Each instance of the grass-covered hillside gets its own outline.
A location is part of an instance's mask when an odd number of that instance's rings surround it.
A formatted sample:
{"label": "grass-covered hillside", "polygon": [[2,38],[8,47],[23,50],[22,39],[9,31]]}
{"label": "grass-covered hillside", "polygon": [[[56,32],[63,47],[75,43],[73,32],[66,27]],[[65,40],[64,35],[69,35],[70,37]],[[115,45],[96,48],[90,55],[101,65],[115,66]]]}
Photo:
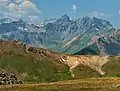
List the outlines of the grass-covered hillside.
{"label": "grass-covered hillside", "polygon": [[[71,63],[81,59],[82,61],[86,63],[88,62],[89,66],[81,64],[79,65],[74,69],[73,68],[72,74],[74,74],[74,79],[78,79],[82,78],[82,79],[86,78],[97,77],[120,77],[120,57],[118,56],[110,56],[108,57],[109,61],[106,63],[105,64],[104,63],[103,58],[99,60],[96,58],[99,58],[95,56],[94,55],[95,60],[92,62],[91,56],[75,56],[71,55],[59,54],[55,52],[44,49],[27,46],[17,41],[6,41],[0,40],[0,70],[5,70],[3,71],[9,72],[15,74],[17,78],[25,83],[29,83],[44,82],[52,82],[57,81],[68,80],[73,79],[69,69],[71,67],[61,61],[61,58],[64,56],[69,56],[68,62]],[[102,65],[102,64],[104,64],[104,65],[100,68],[105,74],[104,76],[100,76],[100,75],[92,66]],[[97,61],[97,60],[101,63],[96,65],[95,65]],[[99,57],[100,58],[101,58],[101,56]],[[97,68],[99,68],[98,66]]]}
{"label": "grass-covered hillside", "polygon": [[18,78],[26,83],[27,82],[48,82],[52,81],[67,80],[71,78],[71,76],[69,72],[69,67],[59,62],[57,58],[58,58],[56,53],[52,52],[42,49],[38,49],[39,51],[39,53],[36,53],[36,49],[35,51],[34,48],[30,47],[32,48],[27,49],[27,47],[21,43],[16,41],[2,41],[1,39],[0,44],[0,66],[1,70],[4,70],[8,72],[14,73]]}

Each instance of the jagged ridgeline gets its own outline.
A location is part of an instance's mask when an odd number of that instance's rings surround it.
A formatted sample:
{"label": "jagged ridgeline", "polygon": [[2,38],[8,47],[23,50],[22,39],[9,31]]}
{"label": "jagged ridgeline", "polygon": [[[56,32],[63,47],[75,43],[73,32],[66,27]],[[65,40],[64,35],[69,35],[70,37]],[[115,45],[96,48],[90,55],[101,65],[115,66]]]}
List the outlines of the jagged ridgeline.
{"label": "jagged ridgeline", "polygon": [[[120,65],[120,57],[118,56],[107,56],[107,57],[103,55],[101,56],[79,56],[67,55],[63,54],[59,54],[55,52],[44,49],[33,47],[27,46],[20,42],[16,41],[5,41],[1,40],[0,43],[0,68],[6,72],[14,74],[18,81],[22,81],[24,83],[44,82],[58,81],[65,80],[80,78],[98,77],[102,76],[111,77],[120,77],[120,71],[119,73]],[[78,67],[73,67],[77,64],[75,63],[79,63],[80,64],[76,66]],[[73,74],[74,76],[74,77],[72,76]],[[71,70],[72,68],[72,72]]]}
{"label": "jagged ridgeline", "polygon": [[119,55],[120,53],[120,36],[120,31],[119,29],[115,29],[109,21],[101,19],[99,19],[95,17],[92,18],[88,17],[79,18],[75,20],[71,20],[68,15],[64,15],[60,18],[56,19],[52,19],[44,21],[37,25],[26,23],[28,22],[24,22],[21,18],[19,21],[13,21],[10,19],[4,19],[0,20],[0,39],[11,40],[17,40],[22,42],[27,45],[31,45],[37,47],[44,48],[62,53],[77,54],[102,54]]}

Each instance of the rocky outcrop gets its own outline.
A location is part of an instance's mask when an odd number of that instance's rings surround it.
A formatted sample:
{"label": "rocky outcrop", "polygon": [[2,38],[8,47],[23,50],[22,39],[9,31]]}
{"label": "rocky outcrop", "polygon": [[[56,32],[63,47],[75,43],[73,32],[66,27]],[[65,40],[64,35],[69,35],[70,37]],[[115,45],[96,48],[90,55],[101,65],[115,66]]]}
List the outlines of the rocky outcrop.
{"label": "rocky outcrop", "polygon": [[23,81],[19,80],[18,79],[15,74],[3,71],[0,71],[0,85],[4,85],[15,84],[23,84]]}

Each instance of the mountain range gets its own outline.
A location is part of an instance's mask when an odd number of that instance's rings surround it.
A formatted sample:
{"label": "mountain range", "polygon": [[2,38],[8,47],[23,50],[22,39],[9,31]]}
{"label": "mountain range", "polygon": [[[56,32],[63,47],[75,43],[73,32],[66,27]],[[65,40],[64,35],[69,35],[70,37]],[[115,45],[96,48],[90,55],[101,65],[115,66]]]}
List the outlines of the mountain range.
{"label": "mountain range", "polygon": [[120,33],[119,29],[115,29],[109,21],[101,19],[94,17],[87,17],[79,18],[75,20],[71,20],[69,16],[67,15],[63,15],[63,16],[57,19],[52,19],[44,21],[39,24],[35,25],[36,24],[29,24],[29,23],[24,21],[21,19],[18,21],[13,21],[10,19],[4,19],[0,20],[0,39],[7,40],[17,40],[22,42],[27,45],[30,45],[35,47],[39,47],[51,50],[53,50],[60,53],[73,54],[80,54],[78,55],[87,54],[99,54],[120,55],[120,36],[119,38]]}
{"label": "mountain range", "polygon": [[[6,75],[2,77],[2,81],[0,77],[0,84],[19,84],[20,82],[25,83],[49,82],[68,80],[77,79],[81,79],[95,77],[120,77],[120,71],[119,73],[120,65],[120,57],[115,55],[120,55],[120,50],[119,52],[120,46],[120,36],[119,38],[120,33],[119,29],[115,29],[109,21],[101,19],[94,17],[93,18],[87,17],[80,18],[75,20],[71,20],[68,15],[63,15],[61,18],[57,19],[52,19],[43,21],[39,24],[35,25],[36,24],[30,24],[21,19],[17,21],[14,21],[8,18],[0,20],[0,71],[2,72],[0,75],[2,74]],[[6,80],[7,73],[12,74],[14,74],[14,77],[18,80],[13,80],[13,82],[8,78],[12,76],[8,76]]]}

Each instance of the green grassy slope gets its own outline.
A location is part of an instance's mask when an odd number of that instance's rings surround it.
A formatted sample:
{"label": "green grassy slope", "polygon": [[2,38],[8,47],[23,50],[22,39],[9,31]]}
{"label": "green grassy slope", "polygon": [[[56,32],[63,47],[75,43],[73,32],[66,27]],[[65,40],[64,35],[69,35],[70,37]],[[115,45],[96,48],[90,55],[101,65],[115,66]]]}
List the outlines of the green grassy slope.
{"label": "green grassy slope", "polygon": [[105,75],[103,76],[101,76],[98,74],[99,73],[90,68],[86,66],[82,65],[80,65],[73,70],[74,75],[75,73],[75,78],[80,79],[78,78],[83,78],[81,79],[86,78],[97,77],[95,78],[102,77],[120,77],[120,56],[109,56],[109,61],[105,64],[103,65],[101,69],[105,72]]}
{"label": "green grassy slope", "polygon": [[[69,71],[69,67],[66,65],[60,62],[60,56],[65,54],[60,54],[47,50],[39,48],[29,47],[33,49],[28,50],[30,51],[26,50],[27,47],[21,43],[16,41],[0,41],[0,69],[3,70],[16,74],[16,75],[18,78],[26,83],[44,82],[49,82],[65,80],[72,79],[71,75]],[[106,72],[105,77],[120,77],[120,57],[109,56],[111,61],[106,64],[102,67],[102,70]],[[75,79],[83,78],[100,77],[100,76],[97,72],[92,69],[88,67],[83,65],[80,65],[74,69],[73,72],[75,76]],[[35,51],[39,49],[39,53]]]}
{"label": "green grassy slope", "polygon": [[48,57],[44,54],[39,54],[31,52],[26,52],[25,50],[25,46],[23,45],[16,46],[15,42],[11,43],[6,41],[7,42],[3,41],[5,42],[0,42],[1,43],[0,48],[0,68],[5,70],[9,72],[11,72],[17,75],[17,77],[25,82],[48,82],[53,81],[66,80],[71,78],[71,75],[70,75],[68,66],[64,65],[52,58]]}
{"label": "green grassy slope", "polygon": [[110,60],[113,60],[111,61],[110,61],[106,64],[103,66],[103,70],[106,72],[105,76],[108,77],[120,77],[120,56],[114,57],[116,56],[110,56]]}
{"label": "green grassy slope", "polygon": [[83,65],[80,65],[73,70],[73,74],[75,75],[75,79],[84,79],[94,77],[100,77],[100,76],[97,72],[92,69],[88,67]]}

